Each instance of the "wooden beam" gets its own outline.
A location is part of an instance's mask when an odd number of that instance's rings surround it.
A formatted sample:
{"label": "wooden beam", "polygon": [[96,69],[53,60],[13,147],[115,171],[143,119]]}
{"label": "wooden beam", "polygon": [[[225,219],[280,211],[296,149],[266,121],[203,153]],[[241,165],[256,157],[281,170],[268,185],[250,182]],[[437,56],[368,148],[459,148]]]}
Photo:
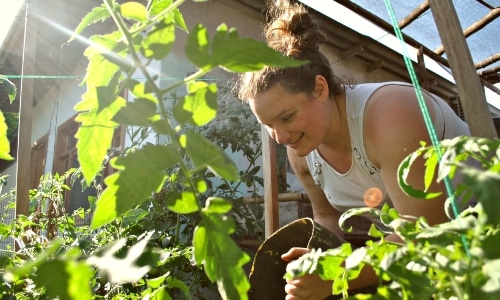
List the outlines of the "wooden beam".
{"label": "wooden beam", "polygon": [[32,1],[28,1],[25,11],[25,27],[22,66],[20,86],[20,99],[17,158],[16,171],[16,204],[15,215],[28,215],[30,182],[31,141],[32,127],[33,95],[33,91],[34,79],[28,78],[24,78],[24,75],[31,75],[35,74],[35,59],[37,31],[37,21],[34,17],[33,10],[37,7]]}
{"label": "wooden beam", "polygon": [[278,187],[277,166],[275,142],[269,135],[264,125],[261,125],[262,155],[263,164],[262,162],[264,185],[264,209],[265,231],[265,239],[273,233],[279,228],[279,218],[278,195]]}
{"label": "wooden beam", "polygon": [[[299,192],[288,192],[284,193],[279,193],[277,199],[278,197],[278,202],[308,202],[310,201],[307,194],[306,194]],[[265,200],[261,197],[244,197],[243,199],[244,203],[249,204],[254,203],[259,204],[263,204]]]}
{"label": "wooden beam", "polygon": [[343,60],[354,56],[363,51],[364,51],[364,46],[360,44],[356,44],[356,45],[342,52],[340,56]]}
{"label": "wooden beam", "polygon": [[479,72],[477,73],[481,76],[486,77],[490,75],[496,74],[500,72],[500,65],[493,67]]}
{"label": "wooden beam", "polygon": [[478,69],[479,69],[483,68],[500,60],[500,53],[497,53],[493,55],[484,60],[479,62],[475,64],[475,68]]}
{"label": "wooden beam", "polygon": [[[394,31],[393,26],[389,23],[372,13],[360,6],[349,0],[333,0],[361,16],[367,19],[388,32],[393,33]],[[433,51],[426,47],[411,37],[402,32],[402,34],[405,42],[411,46],[415,48],[423,47],[424,54],[428,56],[432,59],[442,64],[447,67],[449,66],[448,61],[444,58],[438,55]]]}
{"label": "wooden beam", "polygon": [[422,15],[425,12],[429,9],[429,5],[428,0],[426,0],[418,7],[407,16],[400,21],[398,22],[398,26],[401,30],[402,29],[407,26],[412,22]]}
{"label": "wooden beam", "polygon": [[377,69],[382,68],[382,67],[385,63],[384,60],[380,59],[368,65],[366,69],[366,72],[369,73]]}
{"label": "wooden beam", "polygon": [[[465,37],[467,37],[478,31],[483,28],[494,20],[499,16],[500,16],[500,8],[496,8],[492,10],[485,16],[480,20],[476,22],[470,26],[461,33]],[[441,55],[445,52],[444,45],[440,45],[434,52],[439,55]]]}
{"label": "wooden beam", "polygon": [[431,92],[430,87],[430,83],[427,72],[427,67],[426,69],[423,51],[423,47],[419,47],[417,53],[417,60],[418,72],[420,84],[424,89]]}
{"label": "wooden beam", "polygon": [[[349,9],[355,13],[367,19],[372,22],[376,25],[385,30],[392,33],[394,30],[391,24],[382,19],[369,11],[349,0],[333,0],[340,4]],[[447,59],[437,54],[432,50],[424,46],[420,43],[411,37],[402,32],[402,34],[405,42],[409,45],[417,49],[420,47],[423,47],[423,53],[430,58],[446,67],[450,67],[449,63]],[[494,91],[496,91],[497,88],[489,82],[485,82],[485,86]]]}
{"label": "wooden beam", "polygon": [[470,128],[472,135],[481,137],[492,138],[496,138],[497,134],[487,104],[484,89],[475,70],[471,55],[460,25],[460,23],[451,0],[429,0],[430,7],[440,36],[447,54],[447,56],[456,84],[461,103],[464,110],[465,118]]}

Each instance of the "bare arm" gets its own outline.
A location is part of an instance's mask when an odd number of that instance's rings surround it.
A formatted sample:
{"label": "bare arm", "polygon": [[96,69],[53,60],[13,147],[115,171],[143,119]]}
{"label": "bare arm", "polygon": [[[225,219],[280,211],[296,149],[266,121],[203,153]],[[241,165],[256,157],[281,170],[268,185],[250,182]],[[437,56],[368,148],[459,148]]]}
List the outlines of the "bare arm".
{"label": "bare arm", "polygon": [[[408,155],[420,147],[420,141],[424,141],[430,146],[429,136],[413,89],[407,87],[387,86],[374,93],[368,103],[365,112],[365,146],[370,158],[380,169],[382,179],[388,193],[393,202],[394,206],[401,214],[419,217],[424,216],[432,225],[447,221],[444,209],[444,203],[446,196],[443,184],[433,184],[430,189],[434,192],[439,191],[443,193],[441,197],[431,200],[415,199],[405,194],[401,189],[397,181],[397,170],[402,160]],[[419,159],[412,166],[408,181],[413,187],[423,188],[425,169],[423,159]],[[426,99],[431,117],[434,118],[434,109],[426,95]]]}
{"label": "bare arm", "polygon": [[[297,157],[292,151],[288,151],[288,158],[295,173],[309,197],[312,204],[313,212],[315,221],[332,231],[340,238],[344,239],[344,233],[340,228],[338,223],[341,213],[332,207],[328,201],[322,189],[315,184],[306,162],[305,158]],[[331,294],[331,288],[334,281],[324,281],[319,276],[313,275],[307,275],[299,278],[287,279],[287,284],[284,289],[288,295],[286,299],[296,299],[290,295],[305,294],[311,296],[311,299],[322,299]],[[373,270],[369,267],[365,267],[358,278],[349,283],[350,289],[355,289],[375,284],[378,280]],[[286,261],[291,261],[296,259],[305,253],[310,251],[302,248],[293,248],[281,257]]]}
{"label": "bare arm", "polygon": [[337,235],[339,238],[343,239],[343,232],[340,228],[338,222],[341,214],[334,208],[329,203],[322,189],[315,184],[309,169],[305,158],[296,156],[293,151],[287,150],[288,158],[294,172],[308,196],[312,205],[314,220]]}

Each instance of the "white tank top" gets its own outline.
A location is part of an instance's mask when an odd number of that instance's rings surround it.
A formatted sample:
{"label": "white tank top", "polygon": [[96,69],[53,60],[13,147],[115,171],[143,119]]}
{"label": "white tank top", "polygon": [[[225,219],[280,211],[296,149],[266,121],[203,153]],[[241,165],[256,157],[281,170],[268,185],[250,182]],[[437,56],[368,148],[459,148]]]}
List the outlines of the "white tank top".
{"label": "white tank top", "polygon": [[[351,137],[352,157],[352,164],[349,170],[344,174],[338,172],[324,160],[316,149],[306,156],[309,169],[316,184],[322,188],[330,204],[341,213],[353,208],[359,208],[368,206],[364,203],[364,196],[366,191],[371,188],[378,188],[382,193],[382,201],[378,207],[380,208],[384,203],[392,204],[380,177],[380,171],[369,159],[364,148],[363,130],[364,109],[369,98],[376,90],[383,86],[390,85],[400,85],[411,86],[410,84],[399,82],[386,82],[382,83],[375,83],[359,84],[351,88],[346,88],[346,110],[349,132]],[[436,115],[434,124],[439,139],[454,137],[458,135],[470,135],[467,124],[458,118],[451,108],[441,99],[432,94]],[[376,224],[381,225],[378,217],[366,215]]]}

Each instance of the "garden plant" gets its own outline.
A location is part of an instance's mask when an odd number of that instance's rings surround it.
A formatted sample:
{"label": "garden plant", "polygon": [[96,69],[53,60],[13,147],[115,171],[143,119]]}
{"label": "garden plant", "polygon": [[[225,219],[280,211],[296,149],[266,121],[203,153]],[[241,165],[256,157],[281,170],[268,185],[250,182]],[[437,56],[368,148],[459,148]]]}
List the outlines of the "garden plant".
{"label": "garden plant", "polygon": [[[244,267],[250,260],[250,256],[238,246],[236,239],[241,226],[236,226],[235,215],[245,226],[246,234],[259,234],[259,224],[252,215],[260,213],[258,207],[242,205],[241,184],[256,192],[255,186],[259,183],[257,160],[260,153],[257,123],[245,123],[242,116],[250,114],[247,108],[230,112],[212,126],[207,125],[217,116],[219,84],[200,80],[211,71],[219,67],[234,73],[258,70],[265,65],[294,66],[300,64],[268,48],[264,43],[239,36],[236,30],[221,24],[212,38],[201,23],[188,31],[179,8],[184,1],[160,0],[150,1],[147,7],[133,1],[121,4],[111,0],[104,0],[102,5],[89,12],[76,29],[72,39],[92,24],[110,19],[116,24],[117,31],[90,37],[91,44],[84,53],[89,62],[84,80],[87,89],[75,109],[79,113],[76,119],[81,125],[76,135],[80,168],[61,175],[49,175],[42,180],[40,189],[33,191],[34,206],[39,208],[29,216],[19,216],[12,224],[4,224],[3,236],[13,236],[23,251],[14,250],[4,260],[2,292],[5,297],[26,298],[90,299],[95,297],[142,298],[204,298],[245,299],[249,286]],[[132,136],[140,138],[149,133],[164,137],[167,141],[163,144],[137,143],[109,162],[118,171],[104,179],[106,188],[91,200],[92,221],[89,227],[74,226],[75,217],[65,214],[62,196],[69,176],[82,181],[82,186],[92,187],[110,150],[114,130],[119,126],[132,128]],[[188,35],[185,54],[198,71],[186,78],[165,88],[156,83],[157,74],[151,74],[147,67],[151,62],[165,58],[171,51],[179,29]],[[221,147],[243,153],[249,162],[247,169],[239,170]],[[232,132],[232,136],[220,132],[221,123],[228,125],[238,124],[242,130]],[[188,90],[185,96],[171,97],[181,86]],[[137,71],[146,79],[140,82],[131,77]],[[127,100],[120,96],[127,89],[134,100]],[[13,85],[1,78],[9,88],[14,98]],[[9,154],[8,146],[1,149]],[[85,217],[82,209],[77,215]],[[43,232],[55,234],[43,236]],[[216,283],[216,289],[208,283]],[[220,180],[211,180],[215,175]]]}

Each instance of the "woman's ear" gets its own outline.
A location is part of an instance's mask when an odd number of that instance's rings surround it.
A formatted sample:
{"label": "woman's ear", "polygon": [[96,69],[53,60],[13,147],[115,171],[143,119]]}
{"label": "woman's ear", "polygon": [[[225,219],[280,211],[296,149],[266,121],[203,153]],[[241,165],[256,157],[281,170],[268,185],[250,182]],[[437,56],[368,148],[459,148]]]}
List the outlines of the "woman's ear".
{"label": "woman's ear", "polygon": [[316,75],[315,80],[315,88],[313,92],[313,98],[316,99],[320,99],[325,100],[323,99],[328,99],[329,93],[329,89],[328,84],[326,80],[323,76],[319,75]]}

